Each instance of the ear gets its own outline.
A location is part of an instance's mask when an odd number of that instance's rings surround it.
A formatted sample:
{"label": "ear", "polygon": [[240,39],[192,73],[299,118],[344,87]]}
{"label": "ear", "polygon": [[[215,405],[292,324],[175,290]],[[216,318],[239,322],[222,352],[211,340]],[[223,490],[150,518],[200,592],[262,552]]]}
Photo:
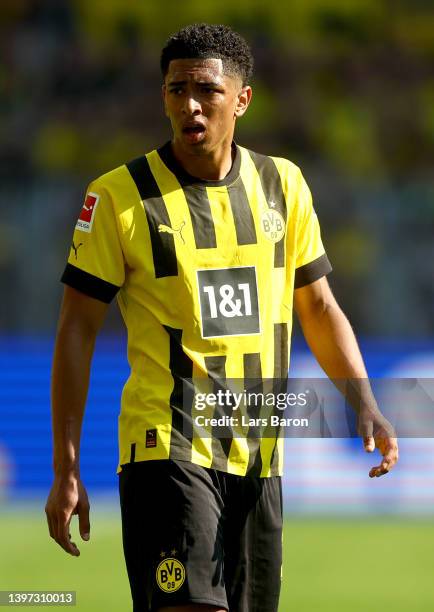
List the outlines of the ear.
{"label": "ear", "polygon": [[252,87],[248,86],[243,87],[238,95],[238,97],[234,113],[235,118],[241,117],[246,111],[250,103],[252,96]]}
{"label": "ear", "polygon": [[166,102],[166,95],[167,89],[165,84],[163,83],[161,92],[163,101],[164,112],[167,117],[168,115],[168,114]]}

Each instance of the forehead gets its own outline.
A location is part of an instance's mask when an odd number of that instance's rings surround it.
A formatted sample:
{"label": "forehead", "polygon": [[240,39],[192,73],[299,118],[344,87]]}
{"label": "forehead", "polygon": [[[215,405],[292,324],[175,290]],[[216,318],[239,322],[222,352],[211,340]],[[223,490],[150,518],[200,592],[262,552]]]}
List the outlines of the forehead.
{"label": "forehead", "polygon": [[186,81],[190,80],[220,82],[233,78],[224,73],[222,60],[218,58],[198,59],[200,58],[189,58],[187,59],[175,59],[170,61],[166,78],[166,82],[179,81]]}

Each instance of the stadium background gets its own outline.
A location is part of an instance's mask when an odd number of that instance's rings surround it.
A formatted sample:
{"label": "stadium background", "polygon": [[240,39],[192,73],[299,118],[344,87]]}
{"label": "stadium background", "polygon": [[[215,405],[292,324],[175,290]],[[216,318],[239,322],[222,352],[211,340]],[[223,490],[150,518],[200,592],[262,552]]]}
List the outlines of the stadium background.
{"label": "stadium background", "polygon": [[[360,338],[371,377],[431,377],[434,370],[434,173],[434,8],[430,1],[322,0],[265,3],[255,0],[166,3],[105,0],[5,0],[0,7],[0,180],[0,542],[0,589],[75,589],[80,612],[128,609],[128,589],[122,561],[116,491],[116,425],[119,393],[128,368],[124,356],[125,338],[116,308],[112,308],[97,348],[84,431],[82,473],[94,503],[92,543],[84,545],[81,560],[66,557],[48,537],[42,509],[50,483],[49,370],[61,289],[58,281],[67,256],[72,230],[87,182],[99,174],[164,142],[170,135],[160,105],[158,53],[168,34],[193,21],[223,22],[237,28],[251,42],[256,60],[253,105],[239,125],[237,140],[260,152],[288,157],[301,166],[313,192],[327,250],[335,269],[329,281]],[[403,439],[399,467],[386,478],[370,481],[366,475],[374,459],[362,453],[360,441],[339,439],[288,440],[285,483],[286,528],[284,578],[281,610],[383,610],[386,605],[399,610],[433,610],[434,601],[433,570],[434,446],[431,439]],[[295,337],[291,376],[320,376],[300,336]]]}

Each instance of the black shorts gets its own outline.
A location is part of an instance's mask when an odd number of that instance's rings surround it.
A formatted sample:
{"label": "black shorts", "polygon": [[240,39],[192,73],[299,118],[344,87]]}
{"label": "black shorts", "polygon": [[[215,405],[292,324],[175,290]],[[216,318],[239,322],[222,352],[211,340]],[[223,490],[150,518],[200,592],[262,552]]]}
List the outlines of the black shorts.
{"label": "black shorts", "polygon": [[147,612],[156,610],[160,607],[198,603],[213,605],[235,612],[277,612],[281,578],[282,546],[282,501],[280,477],[262,478],[237,476],[199,466],[188,462],[169,460],[154,460],[124,465],[119,477],[124,552],[135,612]]}

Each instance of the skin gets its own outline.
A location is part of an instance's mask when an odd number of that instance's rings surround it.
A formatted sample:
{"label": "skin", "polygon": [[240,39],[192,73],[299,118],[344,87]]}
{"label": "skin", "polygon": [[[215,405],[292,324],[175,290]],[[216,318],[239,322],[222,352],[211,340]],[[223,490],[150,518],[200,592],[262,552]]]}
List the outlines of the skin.
{"label": "skin", "polygon": [[80,552],[75,543],[71,542],[69,532],[70,521],[74,514],[78,514],[80,535],[86,542],[90,537],[89,504],[86,490],[81,480],[79,459],[81,428],[88,388],[91,362],[96,338],[105,317],[107,305],[65,285],[58,327],[53,364],[51,393],[52,397],[53,459],[54,480],[45,508],[50,535],[66,552],[74,556],[79,556]]}
{"label": "skin", "polygon": [[[89,503],[87,493],[81,478],[79,461],[81,430],[88,388],[91,364],[96,338],[107,313],[107,305],[65,285],[58,327],[52,373],[52,398],[53,458],[54,481],[45,508],[50,536],[71,556],[80,556],[80,550],[70,537],[70,523],[73,516],[78,515],[80,536],[86,542],[90,537]],[[229,172],[232,163],[231,148],[236,119],[244,114],[251,100],[252,92],[249,86],[243,87],[240,78],[225,73],[220,59],[198,60],[172,60],[163,87],[164,108],[173,128],[172,146],[175,156],[188,173],[199,178],[219,181]],[[325,277],[294,292],[294,305],[307,341],[314,355],[327,374],[344,393],[343,379],[366,380],[367,375],[354,334],[348,321],[333,296]],[[360,432],[363,437],[365,450],[372,453],[377,446],[383,460],[369,471],[370,477],[377,477],[389,472],[398,459],[398,446],[390,427],[377,409],[369,388],[366,384],[357,389],[361,400]],[[225,612],[214,606],[197,604],[193,605],[161,608],[158,612]],[[183,130],[186,124],[199,121],[206,129],[198,139],[188,137]]]}
{"label": "skin", "polygon": [[321,367],[338,388],[346,395],[348,380],[352,384],[360,400],[358,412],[359,433],[362,437],[365,451],[372,453],[377,446],[382,456],[382,460],[379,465],[372,467],[369,473],[370,478],[381,476],[389,472],[398,460],[398,444],[392,426],[381,414],[373,397],[364,363],[354,333],[348,320],[337,303],[328,284],[327,278],[323,277],[317,281],[294,291],[294,307],[300,322],[306,341]]}
{"label": "skin", "polygon": [[[70,540],[69,527],[72,516],[78,514],[80,535],[84,541],[89,539],[90,530],[88,497],[80,477],[79,456],[81,427],[88,387],[91,361],[96,337],[105,317],[107,305],[66,286],[61,309],[54,356],[52,380],[52,412],[54,447],[54,481],[46,505],[46,512],[50,535],[64,550],[74,556],[80,555],[78,547]],[[366,379],[367,375],[354,334],[347,319],[338,305],[325,277],[294,292],[294,305],[306,339],[314,355],[329,377],[336,382],[343,379]],[[374,411],[364,419],[362,432],[365,450],[372,453],[378,447],[383,460],[369,471],[370,477],[377,477],[389,472],[398,460],[398,447],[396,438],[391,435],[386,422]],[[375,424],[378,430],[376,436],[372,435]],[[370,406],[370,396],[366,402]]]}
{"label": "skin", "polygon": [[[241,77],[224,73],[222,59],[179,59],[171,61],[163,84],[162,93],[165,112],[171,123],[173,132],[172,147],[174,155],[189,174],[205,180],[222,180],[230,170],[232,163],[231,146],[233,138],[236,120],[246,112],[252,96],[251,86],[242,87]],[[205,131],[197,142],[191,142],[182,128],[197,121],[205,127]]]}

